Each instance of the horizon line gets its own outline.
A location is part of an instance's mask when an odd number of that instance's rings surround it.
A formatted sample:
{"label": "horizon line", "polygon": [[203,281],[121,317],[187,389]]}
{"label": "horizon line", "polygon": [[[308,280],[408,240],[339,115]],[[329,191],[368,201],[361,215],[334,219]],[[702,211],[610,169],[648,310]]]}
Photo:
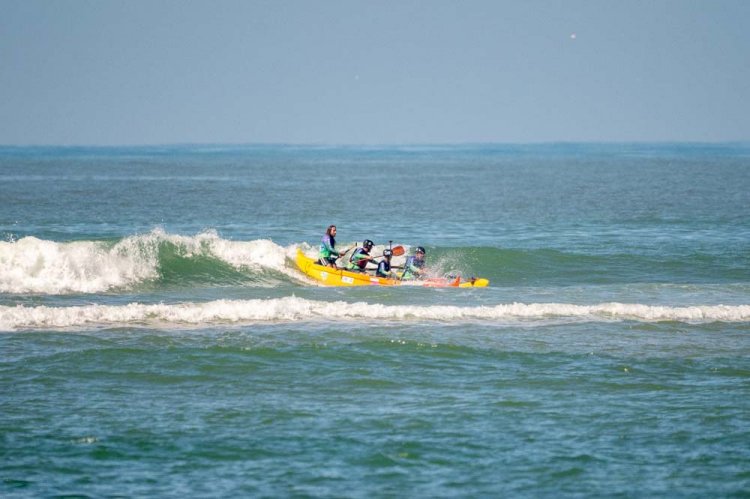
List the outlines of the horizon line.
{"label": "horizon line", "polygon": [[394,142],[370,143],[298,142],[171,142],[105,144],[94,144],[78,143],[66,144],[44,143],[12,144],[0,143],[0,148],[68,148],[72,149],[77,148],[148,148],[171,147],[298,147],[321,148],[373,148],[406,147],[444,147],[509,146],[582,145],[647,145],[651,146],[668,145],[692,145],[715,146],[727,145],[742,146],[750,146],[750,139],[743,140],[640,140],[565,140],[543,141],[474,141],[452,142]]}

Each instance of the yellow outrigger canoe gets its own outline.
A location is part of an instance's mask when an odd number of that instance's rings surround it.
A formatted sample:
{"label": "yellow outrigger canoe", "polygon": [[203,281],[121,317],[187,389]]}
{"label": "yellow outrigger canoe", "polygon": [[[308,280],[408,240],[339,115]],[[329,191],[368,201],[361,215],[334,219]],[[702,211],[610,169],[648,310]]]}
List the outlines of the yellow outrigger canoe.
{"label": "yellow outrigger canoe", "polygon": [[[355,272],[323,266],[318,264],[316,260],[305,255],[302,251],[298,249],[296,259],[296,264],[303,273],[321,283],[328,286],[397,286],[407,283],[397,279],[381,278],[370,274]],[[486,287],[489,283],[488,279],[480,278],[463,279],[459,276],[452,278],[434,278],[415,281],[408,281],[408,284],[426,287]]]}

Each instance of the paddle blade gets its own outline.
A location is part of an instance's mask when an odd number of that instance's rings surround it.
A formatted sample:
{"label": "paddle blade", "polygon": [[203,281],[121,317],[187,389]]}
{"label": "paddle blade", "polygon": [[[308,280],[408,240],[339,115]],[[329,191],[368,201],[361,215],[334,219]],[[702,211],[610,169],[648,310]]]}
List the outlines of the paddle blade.
{"label": "paddle blade", "polygon": [[405,250],[403,246],[399,245],[392,248],[392,252],[393,256],[402,256],[405,252]]}

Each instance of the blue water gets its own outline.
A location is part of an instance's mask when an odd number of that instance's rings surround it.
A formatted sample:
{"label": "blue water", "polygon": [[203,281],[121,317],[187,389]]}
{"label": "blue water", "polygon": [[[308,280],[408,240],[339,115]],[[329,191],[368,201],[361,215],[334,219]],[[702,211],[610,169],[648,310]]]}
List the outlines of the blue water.
{"label": "blue water", "polygon": [[[0,147],[0,495],[7,497],[86,496],[300,496],[304,497],[577,496],[746,496],[750,488],[750,148],[742,144],[552,144],[376,147],[190,146],[110,148]],[[293,266],[296,249],[314,254],[325,227],[337,223],[340,248],[371,238],[379,250],[388,245],[425,246],[432,275],[483,276],[491,281],[485,289],[329,288],[316,285]]]}

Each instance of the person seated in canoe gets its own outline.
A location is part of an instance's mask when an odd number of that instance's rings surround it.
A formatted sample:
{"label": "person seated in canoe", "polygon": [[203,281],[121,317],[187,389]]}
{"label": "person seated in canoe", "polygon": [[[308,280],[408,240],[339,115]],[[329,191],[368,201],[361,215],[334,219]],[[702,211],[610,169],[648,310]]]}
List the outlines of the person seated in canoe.
{"label": "person seated in canoe", "polygon": [[421,246],[416,246],[415,255],[407,257],[401,279],[404,280],[410,280],[419,279],[423,277],[425,273],[425,249]]}
{"label": "person seated in canoe", "polygon": [[374,245],[373,241],[366,239],[361,247],[356,248],[350,257],[346,269],[352,271],[365,272],[367,263],[373,261],[373,257],[369,253]]}
{"label": "person seated in canoe", "polygon": [[382,278],[392,278],[396,277],[395,272],[391,270],[391,259],[393,255],[393,251],[390,249],[385,249],[383,252],[383,259],[379,263],[375,275]]}
{"label": "person seated in canoe", "polygon": [[325,234],[322,239],[319,252],[319,264],[325,266],[336,268],[336,261],[347,252],[345,251],[338,251],[335,247],[336,243],[335,238],[337,231],[336,225],[330,225],[327,229]]}

